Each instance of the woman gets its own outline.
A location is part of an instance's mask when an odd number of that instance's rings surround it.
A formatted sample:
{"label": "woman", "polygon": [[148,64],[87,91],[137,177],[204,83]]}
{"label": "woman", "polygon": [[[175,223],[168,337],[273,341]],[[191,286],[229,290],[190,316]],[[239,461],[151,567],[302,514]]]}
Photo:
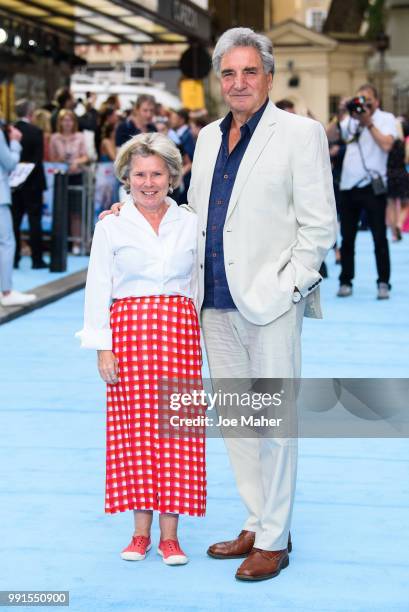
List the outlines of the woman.
{"label": "woman", "polygon": [[70,233],[73,238],[72,254],[77,255],[81,254],[81,215],[82,197],[81,188],[83,184],[83,175],[84,165],[89,162],[84,135],[78,131],[78,122],[75,113],[68,109],[63,109],[58,113],[57,122],[57,132],[51,135],[49,149],[50,161],[55,162],[60,162],[68,164],[68,187],[68,203],[71,224]]}
{"label": "woman", "polygon": [[20,159],[22,134],[18,129],[13,126],[4,127],[0,118],[0,305],[4,307],[22,306],[36,299],[35,294],[25,294],[12,289],[12,275],[16,244],[13,229],[13,224],[11,210],[11,204],[12,200],[9,182],[9,174],[17,165]]}
{"label": "woman", "polygon": [[43,161],[47,162],[50,161],[49,154],[49,143],[52,131],[51,124],[51,114],[48,110],[44,109],[36,109],[33,114],[32,123],[43,131],[44,150]]}
{"label": "woman", "polygon": [[397,119],[397,129],[398,137],[394,142],[393,146],[388,155],[387,170],[388,199],[387,212],[387,220],[392,232],[392,241],[396,242],[402,240],[402,227],[400,223],[402,204],[409,196],[409,176],[405,164],[405,151],[404,136],[401,122]]}
{"label": "woman", "polygon": [[[95,133],[95,141],[98,154],[98,161],[113,161],[116,156],[115,135],[115,131],[119,118],[117,112],[113,106],[102,106],[99,112],[99,119],[97,129]],[[104,151],[101,150],[102,140],[107,138],[110,140],[107,151],[106,142],[104,145]]]}
{"label": "woman", "polygon": [[[104,103],[103,102],[103,106],[109,107],[113,107],[114,108],[116,112],[120,112],[121,106],[118,94],[110,94],[106,99]],[[102,112],[102,108],[101,107],[100,112]]]}
{"label": "woman", "polygon": [[[166,136],[156,133],[136,135],[121,147],[115,165],[116,175],[130,194],[118,217],[111,215],[96,223],[86,286],[84,328],[80,333],[83,347],[97,349],[99,374],[107,384],[107,432],[106,513],[133,510],[135,527],[131,543],[120,553],[124,560],[142,560],[151,546],[150,532],[154,510],[158,510],[161,536],[158,552],[169,565],[185,564],[188,560],[177,541],[178,514],[203,516],[205,512],[205,443],[202,429],[196,434],[178,438],[161,428],[170,408],[161,391],[183,385],[186,380],[196,388],[201,388],[201,361],[200,336],[194,300],[196,293],[196,216],[166,196],[180,182],[182,163],[179,151]],[[189,413],[203,415],[203,407]]]}
{"label": "woman", "polygon": [[102,138],[100,148],[100,152],[99,161],[103,162],[107,162],[114,161],[116,157],[115,132],[115,125],[110,124],[106,124],[102,133]]}

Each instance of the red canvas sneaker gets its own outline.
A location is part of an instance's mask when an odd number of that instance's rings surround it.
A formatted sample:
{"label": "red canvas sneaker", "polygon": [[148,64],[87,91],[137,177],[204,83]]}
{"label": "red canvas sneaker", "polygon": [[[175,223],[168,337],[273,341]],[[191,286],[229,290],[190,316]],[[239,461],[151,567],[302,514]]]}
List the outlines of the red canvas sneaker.
{"label": "red canvas sneaker", "polygon": [[163,562],[168,565],[183,565],[188,562],[188,558],[180,547],[180,546],[177,540],[172,540],[168,539],[163,541],[161,539],[158,549],[158,554],[162,556]]}
{"label": "red canvas sneaker", "polygon": [[128,561],[139,561],[145,559],[147,553],[151,548],[151,541],[150,537],[140,536],[133,536],[131,542],[121,553],[121,558]]}

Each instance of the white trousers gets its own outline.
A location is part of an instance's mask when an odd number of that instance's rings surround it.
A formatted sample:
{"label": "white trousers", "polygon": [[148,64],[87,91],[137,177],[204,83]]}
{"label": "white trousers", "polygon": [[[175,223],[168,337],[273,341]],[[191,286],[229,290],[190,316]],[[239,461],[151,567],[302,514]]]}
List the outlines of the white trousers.
{"label": "white trousers", "polygon": [[[202,313],[202,325],[210,372],[214,389],[230,384],[225,379],[284,378],[299,378],[301,371],[301,331],[305,305],[303,301],[293,306],[289,311],[268,325],[260,326],[250,323],[237,310],[204,309]],[[287,547],[296,483],[298,446],[296,437],[286,438],[256,438],[224,437],[239,493],[249,513],[243,528],[256,533],[255,546],[264,550],[281,550]]]}

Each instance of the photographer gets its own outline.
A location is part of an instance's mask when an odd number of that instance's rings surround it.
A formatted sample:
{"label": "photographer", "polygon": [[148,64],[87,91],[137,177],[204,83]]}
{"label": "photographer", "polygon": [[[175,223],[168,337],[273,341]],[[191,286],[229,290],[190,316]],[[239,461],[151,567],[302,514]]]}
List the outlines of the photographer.
{"label": "photographer", "polygon": [[9,183],[9,174],[15,167],[20,160],[22,134],[19,130],[12,126],[0,130],[0,305],[6,307],[24,305],[34,300],[36,296],[32,294],[25,294],[12,290],[12,275],[15,250],[15,241],[13,229],[12,215],[10,210],[11,200],[11,195]]}
{"label": "photographer", "polygon": [[368,224],[373,236],[378,277],[377,282],[378,290],[377,299],[389,299],[390,262],[385,220],[386,202],[386,174],[388,153],[392,147],[396,134],[395,118],[392,114],[380,110],[377,91],[372,85],[366,84],[359,88],[356,97],[346,103],[346,108],[350,113],[339,123],[341,135],[346,145],[346,150],[342,168],[340,187],[340,216],[342,240],[340,286],[337,297],[348,297],[352,295],[352,281],[354,277],[354,246],[362,209],[366,212]]}

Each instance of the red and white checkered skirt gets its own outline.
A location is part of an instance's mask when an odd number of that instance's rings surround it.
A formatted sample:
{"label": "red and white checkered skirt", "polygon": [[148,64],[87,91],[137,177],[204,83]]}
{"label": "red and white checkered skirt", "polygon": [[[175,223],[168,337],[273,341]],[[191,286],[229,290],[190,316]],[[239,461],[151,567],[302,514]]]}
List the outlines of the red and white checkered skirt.
{"label": "red and white checkered skirt", "polygon": [[149,296],[145,297],[129,297],[115,301],[111,308],[111,328],[113,332],[113,351],[119,361],[119,383],[107,386],[106,513],[130,510],[157,510],[162,513],[176,513],[200,516],[205,515],[206,497],[205,440],[203,429],[199,434],[180,437],[162,435],[162,431],[158,426],[158,415],[161,409],[160,392],[161,380],[189,377],[197,382],[197,387],[202,388],[200,333],[195,307],[192,300],[182,296]]}

